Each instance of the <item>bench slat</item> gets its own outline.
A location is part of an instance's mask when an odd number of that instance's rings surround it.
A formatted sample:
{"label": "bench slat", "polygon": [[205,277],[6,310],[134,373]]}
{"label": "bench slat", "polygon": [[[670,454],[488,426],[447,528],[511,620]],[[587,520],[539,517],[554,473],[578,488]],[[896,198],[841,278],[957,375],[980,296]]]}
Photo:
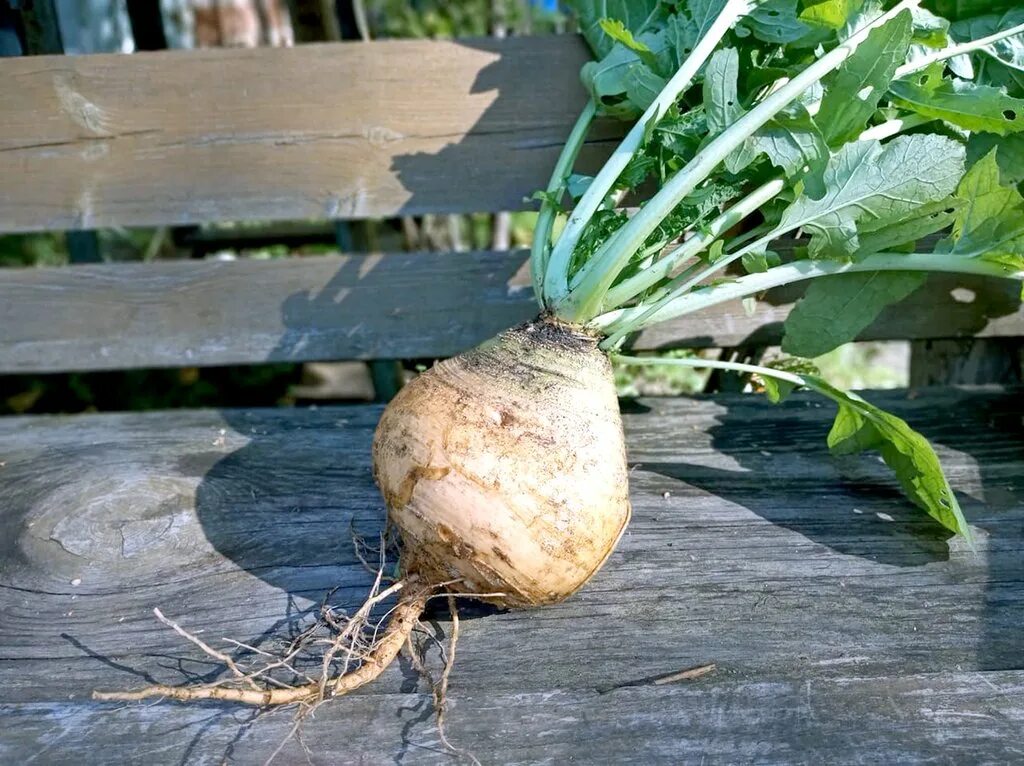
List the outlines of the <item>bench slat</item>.
{"label": "bench slat", "polygon": [[[945,543],[945,535],[897,494],[892,481],[871,457],[837,464],[822,446],[833,408],[803,394],[775,408],[758,397],[644,400],[625,417],[635,515],[617,551],[588,586],[562,606],[465,620],[450,691],[450,737],[489,763],[533,763],[543,759],[650,763],[782,761],[852,763],[961,761],[997,763],[1015,760],[1022,714],[1024,589],[1024,400],[1016,393],[933,390],[912,400],[900,392],[868,394],[933,438],[977,535],[977,554]],[[183,412],[0,419],[0,677],[0,757],[6,762],[78,763],[147,757],[156,762],[264,762],[293,724],[288,712],[251,719],[247,711],[214,705],[101,705],[86,701],[91,688],[135,687],[144,672],[169,683],[217,669],[150,614],[157,606],[219,647],[221,635],[259,644],[280,635],[336,585],[335,602],[350,607],[360,602],[372,579],[352,554],[348,525],[371,537],[383,521],[368,459],[378,406],[283,411]],[[326,705],[306,721],[303,739],[329,763],[384,763],[405,752],[410,762],[441,763],[425,684],[402,662],[357,695]],[[650,679],[708,663],[719,669],[698,681],[653,687]],[[302,761],[301,746],[292,741],[281,761]],[[436,612],[432,630],[450,627]]]}
{"label": "bench slat", "polygon": [[[452,676],[446,729],[452,743],[473,753],[482,763],[521,766],[542,763],[631,764],[748,763],[838,763],[871,766],[882,763],[1018,763],[1019,733],[1024,714],[1024,671],[937,673],[889,678],[813,679],[769,676],[752,683],[703,681],[689,686],[624,688],[608,695],[593,691],[493,692],[462,689],[466,677],[456,669]],[[81,702],[1,705],[0,753],[8,752],[12,763],[23,763],[39,752],[50,766],[80,766],[84,763],[132,763],[145,752],[148,763],[260,764],[288,738],[294,717],[287,712],[253,718],[251,712],[203,706],[142,705],[116,708]],[[401,763],[450,766],[454,758],[444,751],[432,722],[430,694],[421,693],[363,694],[325,705],[302,727],[302,740],[314,763],[365,764]],[[274,762],[307,764],[303,748],[292,738]],[[407,685],[417,683],[409,671]],[[47,744],[59,739],[59,749]]]}
{"label": "bench slat", "polygon": [[[496,211],[524,208],[523,198],[543,186],[585,98],[577,73],[590,54],[576,35],[493,40],[413,41],[310,45],[290,49],[222,50],[11,59],[0,62],[0,231],[194,223],[222,220],[254,220],[366,218],[404,213]],[[609,150],[600,141],[607,131],[594,133],[598,154]]]}
{"label": "bench slat", "polygon": [[[433,358],[453,355],[537,313],[525,274],[526,253],[484,253],[324,256],[273,260],[195,261],[93,265],[46,269],[7,269],[0,271],[0,372],[57,371],[343,359]],[[984,337],[1024,336],[1024,312],[1014,285],[1008,281],[937,276],[905,302],[888,310],[861,336],[865,339],[927,339],[977,335]],[[777,344],[784,319],[801,289],[771,292],[750,317],[738,301],[652,328],[638,337],[636,349]],[[954,292],[957,283],[971,287]]]}

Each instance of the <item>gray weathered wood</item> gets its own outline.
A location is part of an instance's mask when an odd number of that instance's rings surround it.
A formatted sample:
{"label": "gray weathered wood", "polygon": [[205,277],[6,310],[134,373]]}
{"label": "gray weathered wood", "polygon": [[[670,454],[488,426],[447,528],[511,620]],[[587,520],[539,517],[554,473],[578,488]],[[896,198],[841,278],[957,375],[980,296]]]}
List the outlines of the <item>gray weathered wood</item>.
{"label": "gray weathered wood", "polygon": [[[562,606],[465,620],[451,690],[450,737],[488,763],[1009,763],[1024,757],[1019,735],[1024,717],[1024,401],[1018,393],[933,391],[914,399],[898,392],[868,396],[905,417],[934,441],[977,534],[977,553],[947,543],[945,534],[902,499],[882,467],[870,457],[836,464],[822,447],[832,407],[803,395],[776,409],[751,396],[643,401],[626,409],[634,518],[619,548],[593,582]],[[309,411],[193,412],[4,419],[0,424],[0,714],[0,761],[14,763],[262,763],[285,735],[292,719],[285,711],[253,718],[250,710],[214,705],[101,705],[86,700],[91,688],[135,686],[145,672],[164,682],[218,670],[151,617],[155,605],[218,645],[221,635],[259,643],[284,634],[335,584],[341,601],[356,605],[371,580],[350,552],[349,525],[371,534],[383,519],[369,464],[369,444],[379,408],[366,406]],[[405,662],[354,696],[327,705],[305,724],[304,739],[316,764],[443,763],[424,686]],[[652,687],[650,679],[712,661],[719,669],[697,681]],[[305,762],[294,741],[281,754],[282,763]]]}
{"label": "gray weathered wood", "polygon": [[[590,54],[576,35],[495,40],[413,41],[309,45],[291,49],[213,50],[3,60],[0,67],[0,231],[191,223],[206,221],[363,218],[403,213],[496,211],[524,208],[523,198],[543,186],[586,97],[577,73]],[[598,128],[581,161],[590,162],[610,149],[602,140],[621,127]]]}
{"label": "gray weathered wood", "polygon": [[[0,272],[0,372],[51,371],[342,359],[430,358],[454,355],[537,312],[525,275],[525,252],[316,257],[261,261],[116,264],[49,269],[6,269]],[[872,339],[1024,336],[1024,310],[1013,282],[938,276],[903,303],[888,310],[862,337]],[[801,290],[797,288],[770,293],[750,317],[738,301],[650,329],[637,337],[635,348],[770,345],[779,341],[783,321]],[[952,297],[950,289],[960,281],[973,286],[971,303]]]}
{"label": "gray weathered wood", "polygon": [[971,338],[963,340],[938,340],[916,341],[911,344],[910,373],[910,385],[915,387],[937,385],[985,385],[989,384],[1008,385],[1019,385],[1024,379],[1024,343],[1018,339]]}

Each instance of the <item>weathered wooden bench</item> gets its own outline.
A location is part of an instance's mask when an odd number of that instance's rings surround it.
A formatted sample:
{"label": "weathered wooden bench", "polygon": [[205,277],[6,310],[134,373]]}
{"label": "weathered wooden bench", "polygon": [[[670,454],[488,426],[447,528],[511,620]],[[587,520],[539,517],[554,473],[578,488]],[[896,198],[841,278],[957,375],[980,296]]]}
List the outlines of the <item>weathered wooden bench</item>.
{"label": "weathered wooden bench", "polygon": [[[644,400],[625,404],[635,516],[620,547],[594,581],[563,606],[465,620],[450,692],[449,735],[486,763],[1009,763],[1024,758],[1024,397],[999,387],[934,389],[873,395],[933,439],[978,536],[977,553],[962,549],[901,498],[890,478],[869,458],[839,465],[822,448],[832,406],[800,394],[780,408],[744,395]],[[90,701],[91,690],[215,678],[223,669],[152,618],[154,606],[214,643],[223,635],[253,644],[287,633],[332,588],[357,605],[372,581],[352,551],[350,525],[373,535],[383,522],[383,506],[371,478],[369,446],[378,405],[327,408],[17,417],[0,422],[0,763],[263,763],[292,729],[292,716],[217,704],[113,704]],[[543,182],[583,99],[575,73],[587,54],[577,38],[398,42],[259,50],[0,60],[0,231],[191,223],[235,219],[344,218],[514,209]],[[457,352],[532,314],[531,297],[519,279],[524,253],[355,255],[262,261],[105,264],[0,271],[0,373],[317,360],[439,357]],[[358,693],[321,707],[279,754],[279,763],[444,763],[427,686],[405,660]],[[974,281],[951,295],[952,281],[937,278],[866,331],[864,337],[936,342],[982,337],[1004,347],[1024,335],[1019,297],[1004,284]],[[774,342],[794,294],[768,295],[751,318],[739,305],[642,334],[636,347],[733,346]],[[710,663],[715,672],[668,684],[652,680]],[[611,127],[587,148],[585,163],[608,151]]]}

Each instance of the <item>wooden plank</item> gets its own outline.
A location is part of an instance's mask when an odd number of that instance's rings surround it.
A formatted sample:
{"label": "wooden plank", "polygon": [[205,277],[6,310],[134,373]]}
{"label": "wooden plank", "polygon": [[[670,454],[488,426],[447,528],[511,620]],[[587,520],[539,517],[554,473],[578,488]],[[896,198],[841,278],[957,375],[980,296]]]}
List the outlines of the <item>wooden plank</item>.
{"label": "wooden plank", "polygon": [[[0,178],[11,179],[0,185],[0,231],[191,223],[222,220],[363,218],[404,214],[523,209],[523,198],[543,186],[585,99],[577,71],[590,55],[576,35],[497,40],[413,41],[309,45],[288,49],[172,51],[78,57],[41,57],[0,62]],[[596,130],[592,148],[584,149],[584,163],[608,152],[607,138],[617,125]]]}
{"label": "wooden plank", "polygon": [[[6,269],[0,272],[0,372],[83,370],[315,360],[429,358],[453,355],[537,313],[524,271],[526,253],[485,253],[328,256],[261,261],[253,260],[90,265],[55,269]],[[1013,282],[937,276],[924,288],[888,311],[861,336],[865,339],[891,339],[1024,336],[1024,311]],[[780,341],[782,322],[800,293],[799,287],[770,293],[750,317],[737,301],[649,329],[637,338],[635,348],[771,345]]]}
{"label": "wooden plank", "polygon": [[[487,763],[814,763],[1005,763],[1020,760],[1024,681],[1024,402],[1018,393],[945,391],[909,398],[897,391],[868,397],[908,419],[934,441],[977,534],[977,552],[947,545],[944,534],[903,500],[873,458],[838,464],[822,448],[832,408],[801,394],[777,409],[752,396],[639,401],[625,414],[634,517],[620,547],[590,585],[563,605],[530,612],[493,614],[465,620],[450,693],[449,735]],[[4,419],[0,425],[0,682],[0,761],[9,762],[263,763],[293,723],[287,711],[264,715],[221,705],[100,705],[86,700],[91,688],[142,684],[141,673],[171,682],[218,671],[150,615],[157,605],[219,646],[221,635],[262,644],[295,631],[329,588],[341,585],[337,600],[355,606],[371,582],[348,545],[349,523],[372,535],[383,519],[369,464],[369,446],[379,407],[305,410],[193,412]],[[405,662],[356,695],[327,705],[304,724],[303,738],[315,763],[443,763],[424,685]],[[699,680],[655,687],[651,679],[712,662],[718,669]],[[301,746],[293,741],[280,756],[283,763],[304,762]],[[435,612],[429,629],[447,633],[448,621]]]}
{"label": "wooden plank", "polygon": [[[470,751],[481,763],[514,766],[573,763],[648,766],[652,764],[843,764],[847,766],[876,766],[880,764],[1008,764],[1021,762],[1020,730],[1024,717],[1024,672],[943,673],[895,678],[814,679],[774,677],[751,683],[702,681],[673,687],[624,688],[608,695],[593,690],[517,693],[462,690],[456,670],[446,728],[455,745]],[[199,764],[261,764],[287,738],[294,721],[287,712],[265,715],[210,705],[189,707],[153,706],[112,707],[79,702],[0,705],[0,753],[11,763],[41,762],[53,766],[79,766],[84,763]],[[324,706],[303,726],[302,745],[291,739],[273,763],[347,766],[391,763],[448,766],[459,761],[445,751],[430,721],[430,699],[427,693],[400,693],[363,695]]]}
{"label": "wooden plank", "polygon": [[962,340],[942,340],[916,341],[911,344],[910,371],[910,385],[914,387],[938,385],[1020,385],[1024,379],[1024,342],[1018,339],[993,338],[971,339]]}

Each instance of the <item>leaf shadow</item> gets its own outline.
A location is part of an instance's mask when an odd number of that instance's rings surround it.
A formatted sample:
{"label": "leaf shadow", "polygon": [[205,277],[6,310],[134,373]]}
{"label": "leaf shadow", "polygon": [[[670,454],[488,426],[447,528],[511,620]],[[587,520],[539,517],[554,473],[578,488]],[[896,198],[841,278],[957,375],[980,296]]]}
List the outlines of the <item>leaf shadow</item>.
{"label": "leaf shadow", "polygon": [[[867,399],[902,417],[929,439],[948,465],[957,466],[950,479],[970,524],[976,531],[977,553],[959,548],[955,562],[949,550],[950,534],[905,499],[883,463],[868,455],[836,462],[824,446],[833,408],[800,394],[774,410],[774,417],[753,410],[770,406],[758,397],[735,395],[715,397],[722,409],[709,433],[711,448],[734,465],[727,469],[680,461],[642,461],[642,469],[661,474],[746,509],[777,526],[787,529],[841,554],[901,568],[941,566],[952,580],[968,575],[971,581],[980,576],[980,603],[964,603],[965,613],[977,613],[976,663],[980,670],[1024,670],[1024,529],[1024,477],[1018,468],[1024,451],[1024,398],[1019,391],[937,389],[918,392],[867,392]],[[947,459],[956,451],[965,456],[954,462]]]}

